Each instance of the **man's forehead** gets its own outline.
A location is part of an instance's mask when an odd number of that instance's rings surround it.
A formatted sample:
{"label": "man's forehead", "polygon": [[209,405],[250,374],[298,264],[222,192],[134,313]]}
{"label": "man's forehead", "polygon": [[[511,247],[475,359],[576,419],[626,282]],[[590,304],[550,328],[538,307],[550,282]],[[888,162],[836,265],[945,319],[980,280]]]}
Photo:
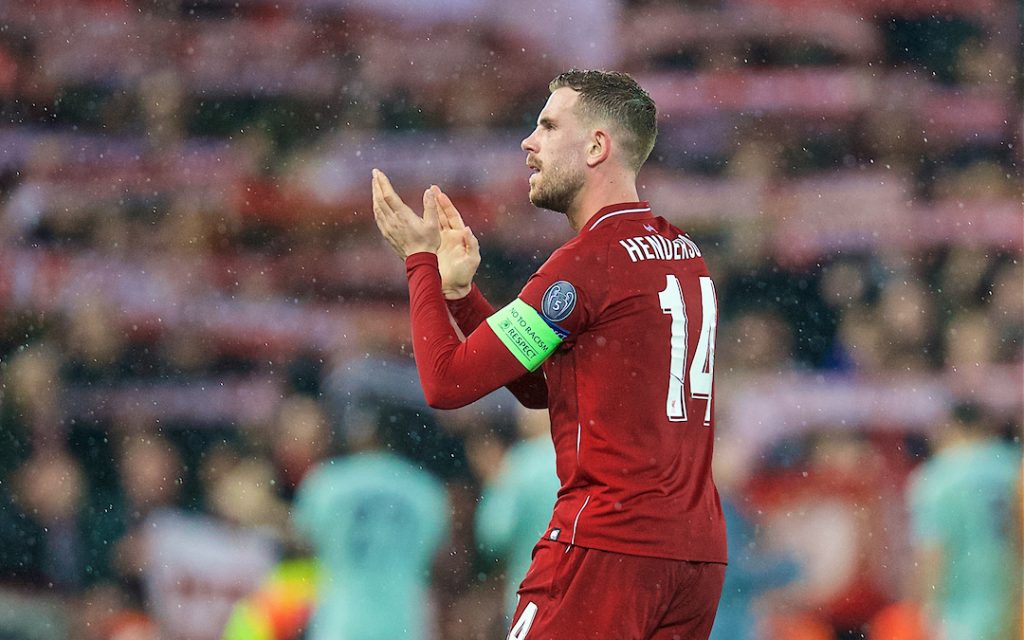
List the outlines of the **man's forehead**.
{"label": "man's forehead", "polygon": [[571,111],[578,99],[578,92],[568,87],[561,87],[552,92],[548,99],[538,118],[538,119],[559,117]]}

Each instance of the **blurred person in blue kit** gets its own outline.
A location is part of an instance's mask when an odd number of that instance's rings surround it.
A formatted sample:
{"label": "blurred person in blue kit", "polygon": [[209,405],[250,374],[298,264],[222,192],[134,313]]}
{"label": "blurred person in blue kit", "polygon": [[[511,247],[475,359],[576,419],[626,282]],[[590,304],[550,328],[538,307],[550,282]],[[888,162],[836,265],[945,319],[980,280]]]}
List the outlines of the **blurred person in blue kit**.
{"label": "blurred person in blue kit", "polygon": [[478,544],[485,555],[505,561],[505,614],[510,617],[515,611],[517,590],[531,562],[536,541],[546,530],[560,485],[555,469],[555,451],[550,435],[550,421],[546,411],[517,407],[517,423],[519,435],[522,439],[507,450],[500,466],[484,479],[485,485],[475,519]]}
{"label": "blurred person in blue kit", "polygon": [[345,443],[349,454],[326,460],[310,471],[299,486],[293,510],[293,521],[296,532],[310,542],[321,567],[317,602],[307,637],[311,640],[347,639],[374,640],[418,640],[431,637],[427,594],[433,561],[447,535],[449,511],[445,489],[441,481],[388,448],[390,430],[403,428],[406,422],[381,416],[374,426],[368,413],[346,419]]}
{"label": "blurred person in blue kit", "polygon": [[939,434],[938,449],[933,458],[914,471],[908,489],[912,540],[916,571],[916,591],[929,622],[932,636],[944,640],[997,640],[1019,636],[1019,604],[1021,591],[1020,524],[1018,486],[1021,463],[1021,450],[999,439],[978,406],[972,403],[962,403],[955,407],[950,418]]}

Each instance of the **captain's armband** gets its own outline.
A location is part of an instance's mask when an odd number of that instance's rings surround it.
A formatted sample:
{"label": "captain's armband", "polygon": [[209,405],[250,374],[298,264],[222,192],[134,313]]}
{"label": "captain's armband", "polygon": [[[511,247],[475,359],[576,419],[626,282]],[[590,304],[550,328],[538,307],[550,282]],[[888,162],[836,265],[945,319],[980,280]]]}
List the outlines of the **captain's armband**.
{"label": "captain's armband", "polygon": [[518,298],[489,317],[487,323],[505,346],[520,362],[528,371],[535,371],[552,352],[562,343],[563,339],[534,308]]}

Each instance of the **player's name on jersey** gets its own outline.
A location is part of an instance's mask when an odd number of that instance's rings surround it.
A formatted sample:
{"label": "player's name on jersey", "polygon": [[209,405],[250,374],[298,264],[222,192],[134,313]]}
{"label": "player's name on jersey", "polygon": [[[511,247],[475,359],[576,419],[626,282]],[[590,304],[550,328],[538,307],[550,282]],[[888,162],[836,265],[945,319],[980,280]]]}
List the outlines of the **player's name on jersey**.
{"label": "player's name on jersey", "polygon": [[619,240],[620,245],[625,249],[632,262],[648,260],[684,260],[702,256],[701,252],[693,241],[686,237],[681,235],[671,240],[660,235],[649,235],[647,236],[640,236]]}

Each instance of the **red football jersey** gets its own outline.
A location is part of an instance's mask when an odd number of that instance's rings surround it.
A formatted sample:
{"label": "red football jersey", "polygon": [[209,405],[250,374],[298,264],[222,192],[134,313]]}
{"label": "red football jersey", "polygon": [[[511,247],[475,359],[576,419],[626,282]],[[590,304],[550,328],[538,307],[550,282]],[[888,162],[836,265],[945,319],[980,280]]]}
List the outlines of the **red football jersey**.
{"label": "red football jersey", "polygon": [[574,238],[557,250],[528,282],[518,297],[536,310],[565,340],[543,364],[561,488],[547,535],[549,539],[615,552],[693,561],[726,562],[725,524],[711,469],[714,434],[714,355],[717,314],[715,289],[699,249],[685,234],[662,218],[653,216],[647,202],[614,205],[600,210]]}

